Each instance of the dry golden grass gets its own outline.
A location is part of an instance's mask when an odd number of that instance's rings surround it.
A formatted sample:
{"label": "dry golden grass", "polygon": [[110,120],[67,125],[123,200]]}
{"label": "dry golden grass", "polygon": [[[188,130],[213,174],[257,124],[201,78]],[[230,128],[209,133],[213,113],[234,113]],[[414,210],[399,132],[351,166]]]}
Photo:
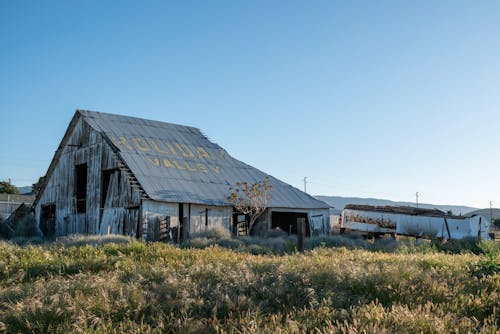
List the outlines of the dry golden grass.
{"label": "dry golden grass", "polygon": [[0,241],[0,333],[159,333],[170,332],[192,333],[207,332],[232,333],[413,333],[497,333],[499,328],[500,274],[477,275],[476,265],[483,257],[470,253],[453,255],[434,251],[424,252],[378,252],[359,249],[333,248],[318,248],[305,254],[271,255],[255,255],[214,247],[203,249],[182,249],[166,244],[131,241],[125,243],[73,242],[21,247]]}

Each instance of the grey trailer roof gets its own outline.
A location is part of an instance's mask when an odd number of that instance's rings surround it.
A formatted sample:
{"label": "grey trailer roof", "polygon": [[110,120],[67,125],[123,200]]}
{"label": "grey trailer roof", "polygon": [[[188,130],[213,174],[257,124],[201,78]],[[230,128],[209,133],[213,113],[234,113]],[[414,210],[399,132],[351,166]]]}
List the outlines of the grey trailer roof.
{"label": "grey trailer roof", "polygon": [[198,128],[125,116],[96,112],[79,110],[77,111],[92,128],[101,133],[116,150],[148,196],[155,200],[169,202],[192,203],[211,205],[232,205],[227,199],[229,192],[229,187],[244,181],[251,183],[264,180],[268,175],[272,185],[272,197],[269,207],[310,209],[329,208],[327,204],[269,175],[230,156],[223,148],[212,142]]}

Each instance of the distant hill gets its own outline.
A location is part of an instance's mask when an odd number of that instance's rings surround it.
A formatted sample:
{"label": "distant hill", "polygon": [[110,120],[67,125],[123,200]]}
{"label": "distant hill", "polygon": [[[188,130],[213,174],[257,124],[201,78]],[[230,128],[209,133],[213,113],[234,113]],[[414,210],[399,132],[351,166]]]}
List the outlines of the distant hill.
{"label": "distant hill", "polygon": [[490,211],[489,207],[484,209],[479,209],[471,212],[468,214],[472,214],[481,215],[489,219],[491,214],[493,220],[500,220],[500,209],[496,208],[494,208]]}
{"label": "distant hill", "polygon": [[21,195],[22,194],[31,194],[32,192],[32,187],[30,186],[25,186],[21,187],[17,187]]}
{"label": "distant hill", "polygon": [[[333,212],[338,214],[348,204],[364,205],[385,206],[415,206],[415,202],[399,202],[388,200],[383,199],[365,198],[351,197],[331,196],[323,196],[319,195],[314,197],[325,202],[330,205],[334,207]],[[424,208],[434,209],[435,208],[446,212],[450,210],[457,215],[461,214],[463,215],[475,210],[478,208],[456,205],[439,205],[435,204],[419,203],[419,207]]]}

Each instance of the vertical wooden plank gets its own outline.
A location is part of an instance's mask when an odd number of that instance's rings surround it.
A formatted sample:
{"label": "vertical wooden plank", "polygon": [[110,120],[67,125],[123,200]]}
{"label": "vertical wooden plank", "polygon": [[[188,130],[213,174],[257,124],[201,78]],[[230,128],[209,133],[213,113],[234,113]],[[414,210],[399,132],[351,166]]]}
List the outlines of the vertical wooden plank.
{"label": "vertical wooden plank", "polygon": [[297,223],[298,243],[298,251],[300,252],[304,252],[304,247],[305,227],[305,218],[297,218]]}

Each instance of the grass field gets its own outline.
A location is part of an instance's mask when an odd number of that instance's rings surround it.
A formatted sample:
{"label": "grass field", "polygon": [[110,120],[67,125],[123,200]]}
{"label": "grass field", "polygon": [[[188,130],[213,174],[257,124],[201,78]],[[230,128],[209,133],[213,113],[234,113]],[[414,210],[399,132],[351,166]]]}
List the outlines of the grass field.
{"label": "grass field", "polygon": [[429,247],[379,251],[344,247],[331,248],[319,247],[305,253],[252,255],[252,246],[241,252],[214,246],[202,249],[182,248],[160,243],[146,243],[118,238],[100,242],[95,239],[76,239],[36,246],[22,246],[0,241],[0,332],[20,333],[154,333],[158,332],[315,333],[497,333],[500,326],[500,273],[484,271],[488,264],[498,265],[498,256],[488,258],[468,252],[461,254],[449,254]]}

